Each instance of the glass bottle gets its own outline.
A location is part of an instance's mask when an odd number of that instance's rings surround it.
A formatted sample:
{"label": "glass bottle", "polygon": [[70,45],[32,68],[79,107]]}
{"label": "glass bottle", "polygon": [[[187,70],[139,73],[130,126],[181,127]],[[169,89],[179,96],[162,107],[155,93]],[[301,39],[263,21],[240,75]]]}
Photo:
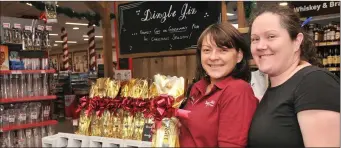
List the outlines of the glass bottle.
{"label": "glass bottle", "polygon": [[337,24],[336,28],[335,37],[335,41],[340,41],[340,24]]}

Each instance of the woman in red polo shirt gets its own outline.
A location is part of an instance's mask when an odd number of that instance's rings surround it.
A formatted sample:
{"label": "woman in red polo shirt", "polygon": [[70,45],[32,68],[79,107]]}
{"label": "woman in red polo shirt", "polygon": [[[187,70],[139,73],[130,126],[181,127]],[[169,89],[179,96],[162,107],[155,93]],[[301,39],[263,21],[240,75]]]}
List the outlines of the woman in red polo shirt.
{"label": "woman in red polo shirt", "polygon": [[248,47],[240,32],[227,22],[212,25],[205,29],[198,40],[198,49],[196,54],[197,62],[197,74],[196,78],[201,79],[191,87],[190,93],[185,105],[184,109],[191,111],[189,119],[180,118],[181,124],[180,143],[181,147],[242,147],[246,146],[248,137],[247,137],[250,124],[258,102],[249,83],[251,75],[248,64],[248,60],[250,56]]}

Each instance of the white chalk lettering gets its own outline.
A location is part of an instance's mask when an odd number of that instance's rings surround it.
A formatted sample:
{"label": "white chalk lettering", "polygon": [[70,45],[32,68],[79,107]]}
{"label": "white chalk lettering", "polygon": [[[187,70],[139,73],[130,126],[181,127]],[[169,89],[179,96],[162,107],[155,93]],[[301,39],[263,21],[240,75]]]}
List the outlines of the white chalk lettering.
{"label": "white chalk lettering", "polygon": [[151,37],[151,41],[165,41],[169,40],[169,37]]}
{"label": "white chalk lettering", "polygon": [[193,7],[188,6],[188,3],[185,3],[182,8],[181,11],[181,16],[177,19],[180,21],[187,18],[185,17],[188,15],[192,15],[197,13],[197,12],[196,8],[191,8]]}
{"label": "white chalk lettering", "polygon": [[145,10],[144,15],[143,19],[142,17],[141,20],[142,21],[148,21],[158,19],[160,19],[160,22],[163,23],[168,19],[166,18],[175,17],[177,12],[172,10],[172,5],[170,5],[168,12],[159,12],[153,11],[153,12],[149,9]]}
{"label": "white chalk lettering", "polygon": [[169,26],[168,31],[168,32],[173,33],[185,32],[187,30],[187,26],[175,28],[172,28],[172,26]]}
{"label": "white chalk lettering", "polygon": [[142,35],[151,34],[151,31],[146,31],[140,30],[140,34]]}
{"label": "white chalk lettering", "polygon": [[154,34],[160,34],[161,32],[162,31],[156,28],[154,30]]}

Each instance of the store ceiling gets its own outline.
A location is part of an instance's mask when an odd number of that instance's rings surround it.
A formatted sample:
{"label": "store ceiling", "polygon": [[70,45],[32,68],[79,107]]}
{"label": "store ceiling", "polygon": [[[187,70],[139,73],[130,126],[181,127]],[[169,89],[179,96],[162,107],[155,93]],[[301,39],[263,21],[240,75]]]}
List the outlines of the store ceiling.
{"label": "store ceiling", "polygon": [[[81,44],[87,44],[88,41],[84,40],[83,34],[85,36],[88,30],[87,26],[82,26],[66,25],[65,22],[82,23],[88,23],[87,20],[72,19],[62,14],[59,14],[57,20],[58,18],[58,23],[53,24],[49,24],[53,29],[52,34],[58,34],[58,36],[51,36],[51,39],[54,45],[55,41],[60,41],[60,31],[61,27],[65,27],[68,33],[68,40],[78,42],[75,44],[69,44],[70,47],[74,45]],[[39,17],[41,12],[34,7],[28,5],[24,3],[20,3],[16,1],[0,1],[0,15],[2,16],[19,18],[23,16],[28,16]],[[68,7],[72,9],[77,12],[94,12],[86,6],[84,2],[74,1],[69,2],[67,1],[58,1],[58,5],[62,7]],[[237,24],[237,19],[238,17],[236,9],[237,7],[237,1],[231,1],[227,3],[227,13],[232,14],[228,16],[228,20],[233,24]],[[102,36],[102,31],[101,27],[95,27],[95,36]],[[60,50],[61,46],[61,43],[55,43],[59,45],[53,48],[53,50]],[[80,30],[73,30],[73,27],[78,27]],[[101,41],[101,38],[95,38],[96,41]],[[114,39],[114,31],[112,31],[112,36]],[[112,28],[114,27],[112,20]],[[111,10],[113,14],[113,9],[111,9]],[[24,24],[27,25],[29,24]]]}
{"label": "store ceiling", "polygon": [[[58,23],[51,24],[47,24],[52,26],[52,34],[58,34],[58,36],[50,36],[51,39],[53,44],[58,44],[58,46],[57,47],[53,47],[53,51],[55,49],[60,49],[61,47],[61,43],[55,43],[55,41],[61,41],[60,37],[61,27],[65,27],[67,31],[68,35],[68,40],[71,41],[75,41],[78,43],[74,44],[71,44],[70,42],[69,46],[71,46],[79,44],[87,44],[88,41],[84,40],[83,34],[84,35],[86,35],[88,30],[87,26],[81,26],[69,25],[65,24],[66,22],[79,23],[88,23],[88,21],[86,20],[72,19],[62,14],[59,14],[57,20],[58,18]],[[39,16],[41,12],[33,6],[30,6],[24,3],[20,3],[16,1],[1,1],[0,4],[0,14],[1,16],[10,17],[14,17],[19,18],[23,16],[28,16],[39,17]],[[84,2],[79,2],[75,1],[69,2],[62,1],[58,1],[58,5],[61,7],[68,7],[72,9],[77,12],[94,12],[86,6]],[[101,27],[95,27],[95,36],[102,36],[102,31]],[[103,39],[99,38],[95,38],[96,41],[100,41]],[[73,27],[78,27],[79,29],[77,30],[73,30]],[[112,31],[112,36],[114,39],[114,31]],[[112,29],[114,24],[112,20]],[[113,10],[112,8],[112,12],[113,14]],[[28,25],[30,24],[26,24],[24,25]]]}

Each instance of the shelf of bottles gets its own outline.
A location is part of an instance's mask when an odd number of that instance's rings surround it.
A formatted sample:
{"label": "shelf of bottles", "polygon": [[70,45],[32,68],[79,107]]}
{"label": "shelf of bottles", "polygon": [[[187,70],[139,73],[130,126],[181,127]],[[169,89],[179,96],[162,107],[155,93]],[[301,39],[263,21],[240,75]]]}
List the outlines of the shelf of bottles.
{"label": "shelf of bottles", "polygon": [[314,38],[315,44],[317,48],[317,54],[322,64],[322,67],[327,69],[332,73],[339,77],[340,77],[340,23],[338,22],[329,22],[329,23],[325,25],[315,24],[310,24],[308,30],[309,34]]}

